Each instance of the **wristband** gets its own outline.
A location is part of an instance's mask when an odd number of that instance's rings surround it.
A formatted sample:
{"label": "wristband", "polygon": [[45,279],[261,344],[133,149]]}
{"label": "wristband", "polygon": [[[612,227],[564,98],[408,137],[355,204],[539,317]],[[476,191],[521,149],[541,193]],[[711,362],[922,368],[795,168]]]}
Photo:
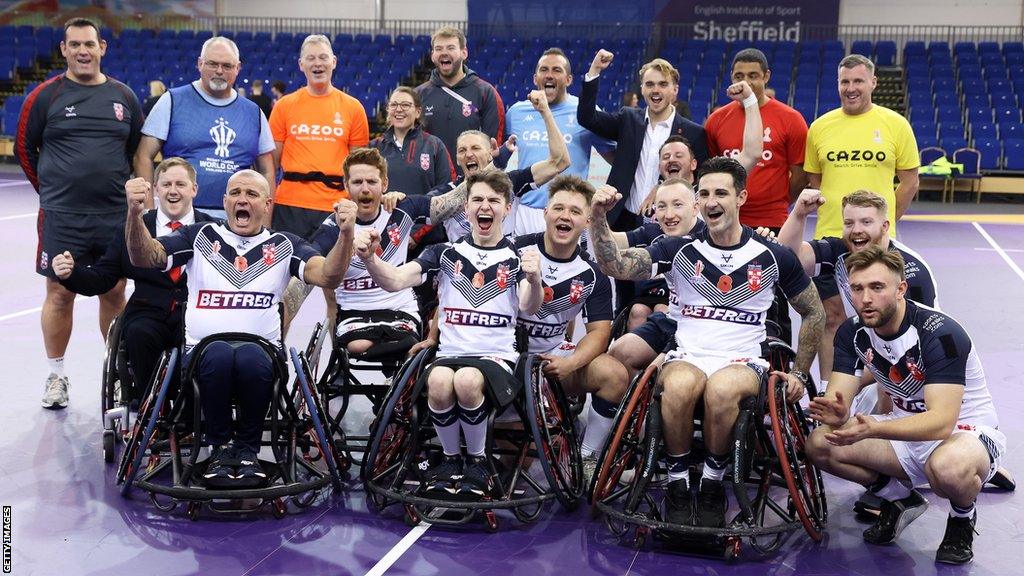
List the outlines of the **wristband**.
{"label": "wristband", "polygon": [[744,109],[752,108],[758,105],[758,99],[756,95],[752,94],[741,101]]}

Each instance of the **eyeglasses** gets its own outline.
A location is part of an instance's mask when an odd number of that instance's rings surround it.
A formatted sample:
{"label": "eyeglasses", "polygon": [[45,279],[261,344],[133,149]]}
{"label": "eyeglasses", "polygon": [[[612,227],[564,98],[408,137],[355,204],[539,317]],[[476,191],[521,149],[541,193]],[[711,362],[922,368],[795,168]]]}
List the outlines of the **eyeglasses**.
{"label": "eyeglasses", "polygon": [[234,70],[238,66],[233,63],[222,63],[208,60],[203,62],[203,66],[207,68],[212,70],[216,70],[220,69],[226,72],[230,72]]}
{"label": "eyeglasses", "polygon": [[404,102],[390,102],[387,107],[391,110],[396,110],[409,111],[414,107],[414,103]]}

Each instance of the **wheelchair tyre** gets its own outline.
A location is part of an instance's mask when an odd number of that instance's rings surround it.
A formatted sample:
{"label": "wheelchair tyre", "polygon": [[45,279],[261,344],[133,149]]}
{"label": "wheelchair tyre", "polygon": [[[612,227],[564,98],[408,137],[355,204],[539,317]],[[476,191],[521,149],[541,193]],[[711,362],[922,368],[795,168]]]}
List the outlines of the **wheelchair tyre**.
{"label": "wheelchair tyre", "polygon": [[639,453],[643,450],[644,440],[643,428],[652,399],[655,375],[658,369],[652,365],[644,372],[637,375],[632,382],[619,406],[607,444],[598,461],[590,490],[592,504],[602,501],[613,492],[624,470],[635,463]]}
{"label": "wheelchair tyre", "polygon": [[101,391],[101,420],[108,410],[115,408],[120,401],[119,394],[124,384],[121,380],[121,376],[118,364],[118,357],[122,328],[122,316],[118,315],[111,322],[107,330],[106,339],[107,344],[105,350],[102,368]]}
{"label": "wheelchair tyre", "polygon": [[360,473],[362,481],[367,484],[381,477],[390,469],[406,459],[408,452],[416,449],[410,441],[413,430],[414,407],[417,400],[419,373],[431,351],[425,348],[405,364],[394,381],[385,398],[383,406],[370,426],[371,438],[365,453]]}
{"label": "wheelchair tyre", "polygon": [[115,456],[116,439],[115,432],[111,430],[103,430],[103,439],[102,444],[104,460],[105,463],[113,463]]}
{"label": "wheelchair tyre", "polygon": [[773,374],[767,388],[772,434],[781,472],[789,492],[793,508],[811,539],[818,543],[822,540],[827,514],[824,491],[820,471],[816,469],[806,456],[804,448],[805,444],[805,431],[802,423],[802,414],[798,414],[799,406],[787,404],[785,397],[785,382]]}
{"label": "wheelchair tyre", "polygon": [[543,375],[541,362],[531,360],[528,373],[530,381],[525,388],[527,406],[533,411],[530,426],[538,451],[543,453],[540,462],[545,475],[559,502],[568,510],[576,509],[583,491],[583,475],[579,444],[576,437],[575,425],[566,396],[559,385],[549,382]]}
{"label": "wheelchair tyre", "polygon": [[302,394],[307,406],[309,415],[320,451],[326,464],[335,489],[341,491],[340,475],[333,442],[326,434],[320,418],[321,413],[319,403],[319,399],[311,387],[307,366],[294,347],[291,347],[290,353]]}
{"label": "wheelchair tyre", "polygon": [[[118,477],[122,481],[121,488],[121,497],[127,497],[140,468],[144,454],[144,448],[149,446],[164,404],[177,362],[179,353],[178,349],[173,349],[169,354],[165,353],[157,367],[155,373],[160,379],[161,384],[156,394],[151,393],[147,401],[147,406],[145,410],[140,410],[140,416],[137,420],[131,440],[124,451]],[[143,422],[145,422],[145,427],[140,438],[138,433]]]}

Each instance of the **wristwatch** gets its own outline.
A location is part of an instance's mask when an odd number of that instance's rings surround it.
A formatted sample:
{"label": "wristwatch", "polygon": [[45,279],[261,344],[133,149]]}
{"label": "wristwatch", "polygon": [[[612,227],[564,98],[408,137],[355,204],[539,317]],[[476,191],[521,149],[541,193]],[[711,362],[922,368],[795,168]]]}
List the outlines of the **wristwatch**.
{"label": "wristwatch", "polygon": [[801,381],[806,388],[810,380],[810,376],[805,372],[798,370],[792,370],[789,374],[795,377]]}

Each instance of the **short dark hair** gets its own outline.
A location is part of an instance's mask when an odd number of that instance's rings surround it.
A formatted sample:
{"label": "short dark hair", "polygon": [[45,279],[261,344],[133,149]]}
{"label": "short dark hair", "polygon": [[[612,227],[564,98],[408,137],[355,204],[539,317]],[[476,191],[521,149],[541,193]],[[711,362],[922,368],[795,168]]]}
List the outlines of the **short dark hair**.
{"label": "short dark hair", "polygon": [[876,245],[871,245],[858,252],[847,255],[844,261],[849,275],[859,270],[865,269],[877,263],[884,266],[899,277],[901,281],[906,280],[905,269],[905,261],[899,251],[883,249]]}
{"label": "short dark hair", "polygon": [[658,152],[659,158],[665,146],[671,143],[682,143],[687,147],[691,154],[692,157],[693,153],[693,149],[691,144],[688,139],[680,135],[675,134],[669,136],[665,141],[659,148]]}
{"label": "short dark hair", "polygon": [[548,195],[549,201],[557,192],[564,191],[578,193],[584,196],[588,208],[595,193],[595,188],[589,182],[578,176],[574,175],[565,174],[555,177],[548,185]]}
{"label": "short dark hair", "polygon": [[[555,47],[551,47],[542,52],[541,59],[545,56],[552,55],[560,56],[565,60],[566,66],[566,73],[571,75],[571,62],[569,58],[561,48]],[[538,60],[538,66],[539,64],[539,58]],[[536,66],[535,69],[536,72]]]}
{"label": "short dark hair", "polygon": [[454,38],[458,40],[460,49],[465,49],[467,46],[467,40],[465,34],[457,28],[450,26],[444,26],[434,31],[431,35],[431,47],[433,50],[433,47],[438,38]]}
{"label": "short dark hair", "polygon": [[769,68],[767,59],[765,55],[761,50],[754,48],[748,48],[738,51],[732,62],[732,67],[735,67],[736,63],[741,62],[750,62],[757,63],[760,65],[762,72],[767,72]]}
{"label": "short dark hair", "polygon": [[698,181],[706,175],[714,173],[723,173],[731,175],[734,182],[734,186],[737,193],[745,188],[747,177],[747,171],[738,161],[732,158],[724,156],[718,156],[706,160],[698,169]]}
{"label": "short dark hair", "polygon": [[502,195],[506,203],[511,202],[511,192],[512,184],[510,179],[504,171],[498,170],[483,170],[471,174],[466,180],[467,196],[473,185],[480,183],[486,184],[494,191]]}
{"label": "short dark hair", "polygon": [[287,87],[284,81],[279,80],[275,80],[272,84],[272,88],[276,89],[283,94],[286,92]]}
{"label": "short dark hair", "polygon": [[65,22],[64,27],[64,38],[67,39],[67,30],[73,27],[78,28],[91,27],[96,31],[97,39],[102,39],[101,36],[99,27],[97,23],[90,19],[82,17],[74,17]]}
{"label": "short dark hair", "polygon": [[388,174],[387,161],[376,148],[363,147],[355,149],[350,152],[343,164],[344,173],[347,175],[352,165],[365,165],[377,168],[382,179],[386,179]]}

